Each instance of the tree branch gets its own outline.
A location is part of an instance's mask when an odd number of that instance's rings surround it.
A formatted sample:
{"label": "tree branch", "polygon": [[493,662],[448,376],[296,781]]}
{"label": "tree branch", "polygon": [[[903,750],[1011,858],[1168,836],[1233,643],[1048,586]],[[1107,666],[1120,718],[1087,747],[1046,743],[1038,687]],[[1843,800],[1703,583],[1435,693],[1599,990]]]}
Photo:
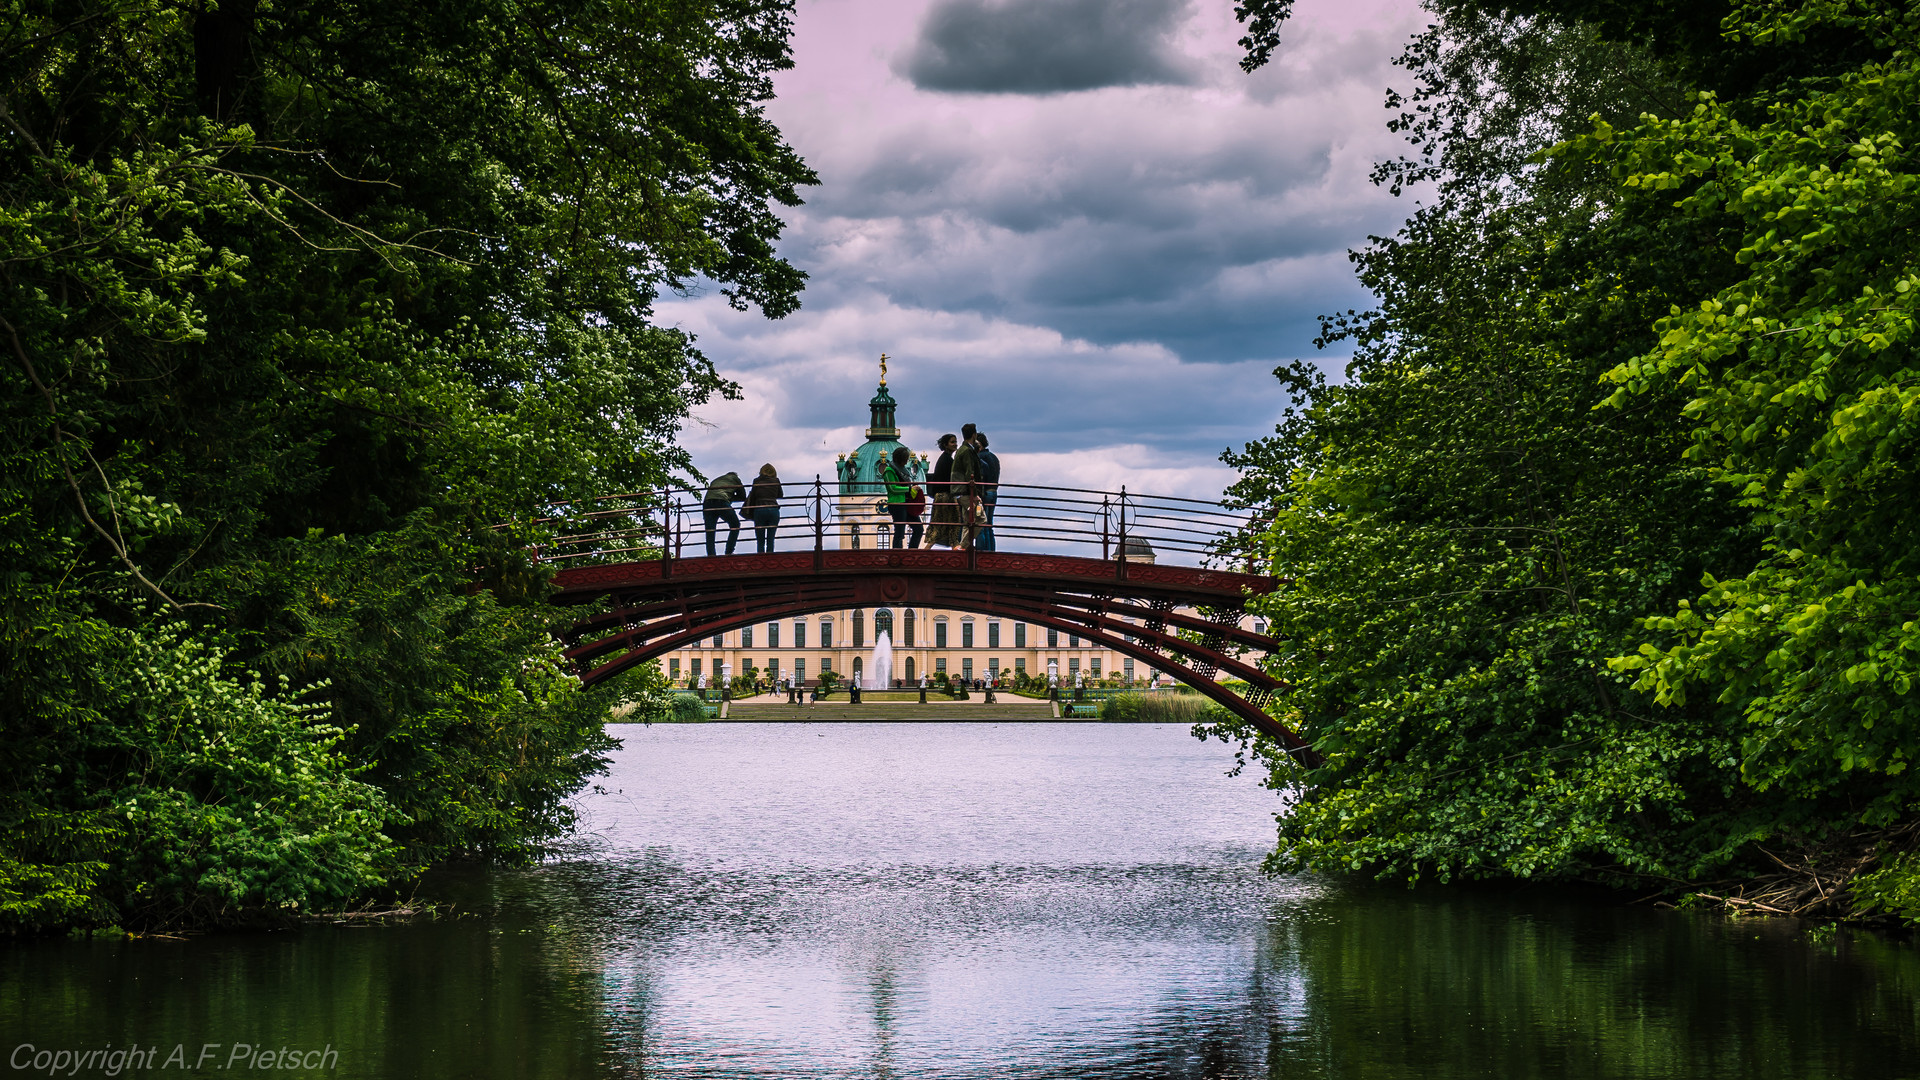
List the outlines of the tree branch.
{"label": "tree branch", "polygon": [[[195,606],[225,611],[222,606],[206,603],[182,604],[145,577],[138,566],[131,558],[123,541],[107,531],[94,517],[87,506],[83,491],[65,460],[64,449],[64,431],[58,419],[57,402],[50,390],[42,380],[25,349],[17,328],[5,316],[0,316],[0,325],[8,332],[14,352],[46,402],[53,425],[57,461],[75,497],[80,514],[87,523],[108,545],[133,577],[153,595],[179,612]],[[95,460],[95,467],[105,484],[108,480]]]}

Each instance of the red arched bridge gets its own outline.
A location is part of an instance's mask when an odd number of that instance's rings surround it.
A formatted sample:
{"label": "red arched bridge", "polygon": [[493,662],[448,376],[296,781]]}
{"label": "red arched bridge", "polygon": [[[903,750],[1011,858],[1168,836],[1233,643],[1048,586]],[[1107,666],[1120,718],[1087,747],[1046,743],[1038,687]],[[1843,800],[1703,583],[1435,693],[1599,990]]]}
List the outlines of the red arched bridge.
{"label": "red arched bridge", "polygon": [[1248,512],[1201,500],[1051,487],[1000,485],[970,513],[962,497],[961,525],[931,539],[973,541],[964,549],[910,546],[916,528],[902,524],[899,544],[875,494],[837,495],[818,480],[778,501],[778,525],[756,528],[751,516],[741,524],[756,554],[726,553],[733,531],[728,512],[703,505],[698,492],[643,492],[557,506],[541,530],[553,537],[536,548],[540,561],[560,564],[553,601],[565,605],[593,605],[565,634],[566,655],[588,685],[668,653],[749,624],[843,609],[900,606],[941,608],[1007,617],[1081,636],[1185,682],[1268,736],[1305,765],[1318,764],[1318,754],[1262,708],[1283,685],[1245,656],[1272,651],[1277,641],[1241,627],[1246,601],[1282,584],[1272,576],[1190,564],[1223,562],[1249,528]]}

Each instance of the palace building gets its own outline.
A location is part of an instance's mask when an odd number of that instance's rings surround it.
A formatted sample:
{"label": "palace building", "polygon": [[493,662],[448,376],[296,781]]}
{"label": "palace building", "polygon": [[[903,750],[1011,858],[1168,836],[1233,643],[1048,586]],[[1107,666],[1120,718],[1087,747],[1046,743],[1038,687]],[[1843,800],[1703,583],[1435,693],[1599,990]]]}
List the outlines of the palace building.
{"label": "palace building", "polygon": [[[986,679],[1021,672],[1040,679],[1053,672],[1064,687],[1084,672],[1087,683],[1120,679],[1143,683],[1153,676],[1152,668],[1072,633],[1003,618],[935,608],[881,607],[832,611],[789,620],[760,623],[713,636],[697,646],[663,656],[659,661],[675,685],[717,684],[723,670],[737,677],[753,669],[764,686],[788,676],[813,684],[827,671],[868,686],[872,652],[881,633],[888,634],[893,652],[892,679],[907,687],[943,671],[952,679]],[[825,542],[839,548],[886,548],[892,545],[892,523],[886,512],[880,465],[900,444],[894,402],[885,385],[884,366],[879,390],[869,403],[870,421],[864,444],[837,458],[833,524]],[[914,482],[925,484],[930,459],[923,452],[910,458]],[[1152,562],[1152,548],[1141,540],[1128,543],[1130,561]]]}

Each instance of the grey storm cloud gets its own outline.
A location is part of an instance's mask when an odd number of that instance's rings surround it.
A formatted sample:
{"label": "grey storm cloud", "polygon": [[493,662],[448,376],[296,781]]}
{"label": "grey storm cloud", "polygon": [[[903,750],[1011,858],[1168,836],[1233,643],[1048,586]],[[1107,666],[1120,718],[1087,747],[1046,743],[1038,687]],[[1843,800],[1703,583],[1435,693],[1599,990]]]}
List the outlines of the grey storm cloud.
{"label": "grey storm cloud", "polygon": [[1185,16],[1188,0],[938,0],[928,11],[917,40],[896,68],[922,90],[1012,94],[1049,94],[1117,86],[1164,84],[1184,85],[1193,82],[1192,64],[1174,48],[1170,38]]}

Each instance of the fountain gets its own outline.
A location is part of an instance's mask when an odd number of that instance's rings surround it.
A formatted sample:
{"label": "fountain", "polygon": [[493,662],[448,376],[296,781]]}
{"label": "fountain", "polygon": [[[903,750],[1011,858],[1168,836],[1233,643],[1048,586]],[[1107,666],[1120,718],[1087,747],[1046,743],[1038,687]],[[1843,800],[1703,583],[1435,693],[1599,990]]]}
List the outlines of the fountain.
{"label": "fountain", "polygon": [[893,652],[889,632],[883,629],[878,635],[871,656],[870,677],[865,686],[869,689],[885,689],[890,688],[893,657]]}

